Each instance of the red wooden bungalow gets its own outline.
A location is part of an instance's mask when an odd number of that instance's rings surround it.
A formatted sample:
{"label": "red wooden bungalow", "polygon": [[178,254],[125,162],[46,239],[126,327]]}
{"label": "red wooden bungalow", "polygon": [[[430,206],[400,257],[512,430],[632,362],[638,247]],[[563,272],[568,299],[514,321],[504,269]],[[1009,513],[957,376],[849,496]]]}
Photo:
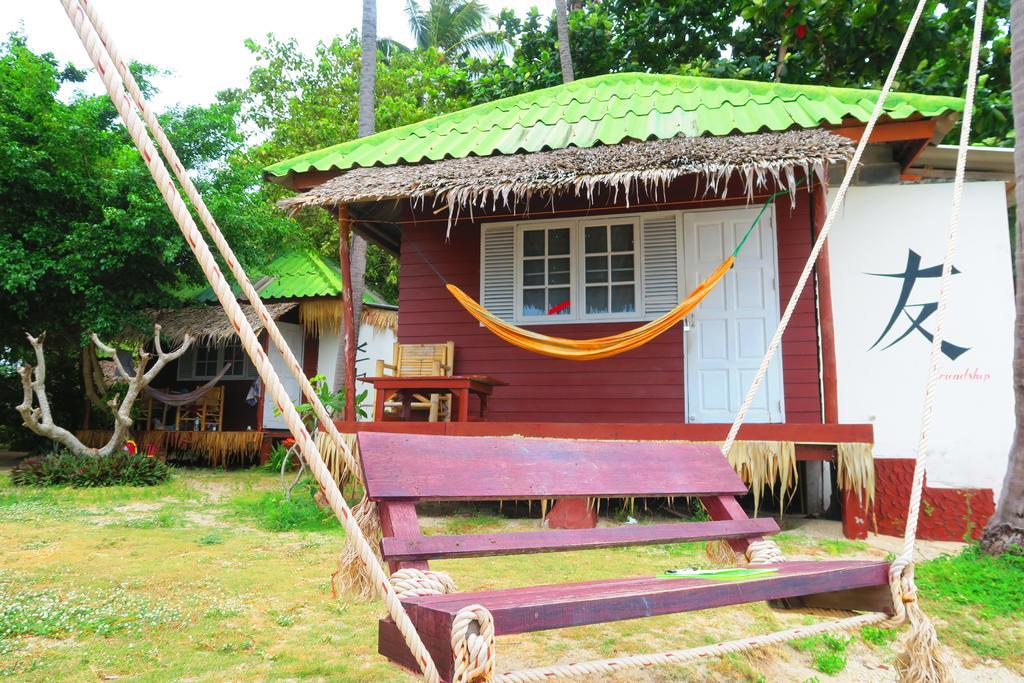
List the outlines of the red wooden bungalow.
{"label": "red wooden bungalow", "polygon": [[[400,259],[399,343],[455,343],[454,374],[491,376],[508,383],[493,390],[487,422],[347,425],[349,429],[416,430],[450,434],[707,441],[723,439],[810,251],[812,241],[825,216],[828,179],[843,169],[878,93],[872,91],[643,74],[616,74],[588,79],[479,106],[297,157],[268,168],[266,177],[301,193],[285,202],[291,210],[319,205]],[[734,463],[755,484],[791,467],[790,461],[834,461],[838,444],[869,444],[844,450],[870,458],[871,424],[838,424],[834,335],[826,251],[783,340],[781,352],[739,437],[749,445],[739,453],[753,464]],[[687,320],[641,348],[602,361],[576,362],[537,355],[505,343],[478,324],[444,288],[454,283],[503,320],[548,334],[573,338],[601,337],[630,329],[671,309],[733,250],[767,201],[767,208],[738,257],[736,266]],[[897,182],[926,146],[937,143],[954,124],[961,100],[893,93],[874,135],[858,183]],[[844,508],[847,533],[863,533],[867,519],[849,486]],[[828,467],[804,467],[804,482],[830,482]],[[821,510],[824,501],[806,500],[809,511]]]}

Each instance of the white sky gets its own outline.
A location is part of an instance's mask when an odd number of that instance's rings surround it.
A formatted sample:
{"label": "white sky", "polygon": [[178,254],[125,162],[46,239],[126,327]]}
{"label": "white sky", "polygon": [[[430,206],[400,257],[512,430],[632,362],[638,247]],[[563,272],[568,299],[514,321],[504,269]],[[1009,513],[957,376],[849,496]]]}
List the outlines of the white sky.
{"label": "white sky", "polygon": [[[320,40],[328,41],[335,35],[344,35],[361,24],[361,0],[291,0],[287,3],[255,0],[92,0],[124,56],[174,72],[172,76],[156,82],[162,94],[153,102],[158,109],[177,103],[208,104],[218,90],[244,85],[252,60],[242,41],[249,37],[260,41],[269,31],[281,38],[295,37],[306,52]],[[53,52],[62,63],[70,61],[80,68],[91,67],[90,61],[58,0],[0,0],[0,35],[23,28],[28,37],[30,48],[37,52]],[[378,36],[392,38],[410,46],[413,42],[404,12],[405,0],[378,0]],[[554,0],[487,0],[494,13],[507,6],[521,16],[534,5],[545,14],[553,12]],[[100,92],[99,79],[91,79],[87,88]]]}

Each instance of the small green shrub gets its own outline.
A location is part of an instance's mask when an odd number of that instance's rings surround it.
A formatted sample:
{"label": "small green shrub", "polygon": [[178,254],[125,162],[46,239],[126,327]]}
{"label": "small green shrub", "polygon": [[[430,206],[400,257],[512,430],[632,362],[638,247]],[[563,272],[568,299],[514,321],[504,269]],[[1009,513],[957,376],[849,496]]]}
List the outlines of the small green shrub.
{"label": "small green shrub", "polygon": [[898,634],[895,630],[868,626],[861,628],[861,638],[868,643],[877,646],[883,646],[888,643],[894,641]]}
{"label": "small green shrub", "polygon": [[330,511],[321,509],[302,486],[294,490],[291,501],[286,500],[282,492],[269,492],[254,496],[246,496],[235,499],[232,504],[237,513],[253,521],[257,526],[272,531],[335,531],[341,528]]}
{"label": "small green shrub", "polygon": [[223,544],[225,539],[223,535],[217,532],[212,532],[202,536],[198,539],[198,543],[202,545],[216,545]]}
{"label": "small green shrub", "polygon": [[24,460],[11,470],[11,482],[17,486],[67,486],[78,487],[127,486],[153,486],[166,482],[170,476],[170,469],[165,463],[145,455],[120,452],[103,457],[76,455],[66,451]]}
{"label": "small green shrub", "polygon": [[823,652],[818,653],[815,657],[815,668],[820,672],[831,675],[837,674],[845,669],[847,662],[847,658],[845,653],[828,650]]}
{"label": "small green shrub", "polygon": [[808,653],[812,656],[815,669],[822,673],[833,675],[845,669],[847,662],[845,651],[851,642],[852,638],[834,636],[825,632],[825,634],[790,641],[789,646],[798,651]]}

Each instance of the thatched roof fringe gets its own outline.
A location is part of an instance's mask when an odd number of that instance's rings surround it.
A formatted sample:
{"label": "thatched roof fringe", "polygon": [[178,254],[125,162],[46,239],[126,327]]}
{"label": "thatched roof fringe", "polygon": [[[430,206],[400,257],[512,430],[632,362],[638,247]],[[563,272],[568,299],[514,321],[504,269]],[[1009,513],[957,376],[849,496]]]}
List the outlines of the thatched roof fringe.
{"label": "thatched roof fringe", "polygon": [[[218,305],[202,305],[173,310],[159,310],[148,313],[154,323],[161,325],[161,338],[165,343],[180,344],[189,334],[198,345],[221,345],[236,337],[236,331],[222,308]],[[139,329],[128,329],[119,336],[120,341],[142,345],[146,343],[153,337],[153,327]],[[266,307],[272,319],[276,320],[297,306],[297,303],[287,303],[267,304]],[[263,329],[263,325],[253,307],[249,305],[240,305],[243,313],[255,332],[259,333]]]}
{"label": "thatched roof fringe", "polygon": [[281,201],[282,206],[293,213],[310,206],[333,208],[343,204],[400,199],[406,199],[421,210],[447,211],[449,227],[467,210],[472,219],[475,208],[515,212],[538,196],[554,202],[555,195],[569,193],[593,202],[597,191],[610,191],[616,203],[622,195],[628,205],[640,199],[642,192],[668,200],[668,185],[683,176],[696,176],[704,186],[704,196],[726,197],[731,180],[738,179],[749,202],[757,191],[773,187],[789,189],[795,203],[796,169],[824,181],[827,164],[847,161],[853,154],[852,140],[818,129],[719,137],[676,138],[587,148],[568,148],[534,153],[451,159],[419,165],[354,168],[303,194]]}

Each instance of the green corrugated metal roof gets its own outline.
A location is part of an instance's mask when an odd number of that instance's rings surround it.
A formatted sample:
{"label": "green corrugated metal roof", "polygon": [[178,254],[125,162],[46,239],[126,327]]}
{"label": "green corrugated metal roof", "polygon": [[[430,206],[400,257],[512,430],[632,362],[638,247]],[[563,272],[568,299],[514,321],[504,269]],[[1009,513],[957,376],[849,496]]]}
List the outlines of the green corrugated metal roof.
{"label": "green corrugated metal roof", "polygon": [[[262,299],[283,299],[340,296],[343,289],[340,269],[338,265],[323,258],[311,250],[298,250],[278,257],[260,272],[252,272],[248,274]],[[373,293],[366,290],[363,297],[364,304],[389,305]],[[217,300],[211,288],[207,287],[195,297],[199,300],[213,302]],[[237,298],[244,296],[235,282],[231,287]]]}
{"label": "green corrugated metal roof", "polygon": [[[866,123],[879,91],[639,73],[621,73],[594,77],[491,102],[312,152],[267,167],[266,175],[276,177],[313,170],[343,170],[358,166],[390,165],[455,158],[613,144],[628,140],[664,139],[679,136],[721,135],[817,127],[823,123],[837,125],[849,117]],[[962,99],[891,92],[886,101],[886,114],[892,119],[905,119],[913,115],[932,117],[963,110]]]}

